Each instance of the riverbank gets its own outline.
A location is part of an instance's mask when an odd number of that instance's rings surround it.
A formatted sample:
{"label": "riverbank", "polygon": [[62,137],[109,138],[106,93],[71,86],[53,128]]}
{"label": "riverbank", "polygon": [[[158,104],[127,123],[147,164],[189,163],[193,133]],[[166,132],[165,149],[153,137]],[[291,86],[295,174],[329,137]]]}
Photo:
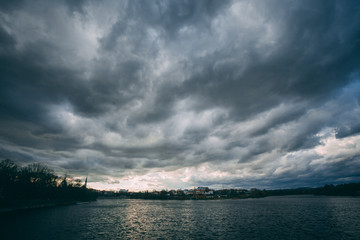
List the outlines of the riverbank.
{"label": "riverbank", "polygon": [[89,201],[85,201],[65,200],[28,200],[26,201],[18,201],[10,203],[0,205],[0,215],[13,213],[27,211],[37,209],[48,208],[60,206],[64,206],[78,204],[78,203],[91,202]]}

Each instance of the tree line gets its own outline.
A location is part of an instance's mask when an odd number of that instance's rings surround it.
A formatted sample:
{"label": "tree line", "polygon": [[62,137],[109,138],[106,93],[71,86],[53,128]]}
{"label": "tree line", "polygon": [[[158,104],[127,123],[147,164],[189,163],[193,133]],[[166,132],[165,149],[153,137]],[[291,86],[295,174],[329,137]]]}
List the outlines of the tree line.
{"label": "tree line", "polygon": [[80,180],[73,179],[66,175],[62,177],[56,175],[54,171],[43,164],[33,163],[23,167],[19,166],[9,159],[0,161],[0,203],[11,203],[11,201],[32,200],[59,200],[82,201],[95,200],[97,195],[96,191],[91,189],[87,189],[85,185],[82,185]]}
{"label": "tree line", "polygon": [[337,196],[360,196],[360,183],[348,183],[344,184],[340,184],[336,185],[331,184],[327,184],[321,187],[311,188],[306,188],[286,189],[268,190],[264,190],[266,196],[272,196],[293,195],[300,195],[307,194],[316,195]]}

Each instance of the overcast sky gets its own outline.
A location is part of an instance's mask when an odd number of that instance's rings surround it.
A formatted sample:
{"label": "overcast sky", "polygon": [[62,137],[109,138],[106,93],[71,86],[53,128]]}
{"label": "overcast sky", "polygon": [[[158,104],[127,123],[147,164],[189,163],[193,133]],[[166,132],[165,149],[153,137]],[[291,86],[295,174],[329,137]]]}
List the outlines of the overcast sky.
{"label": "overcast sky", "polygon": [[260,188],[274,188],[314,186],[360,181],[360,1],[301,0],[225,1],[198,0],[194,1],[94,1],[40,1],[14,0],[0,2],[0,159],[10,158],[20,165],[36,162],[45,164],[60,174],[66,174],[83,179],[88,176],[89,186],[100,189],[119,189],[140,190],[189,188],[194,186]]}

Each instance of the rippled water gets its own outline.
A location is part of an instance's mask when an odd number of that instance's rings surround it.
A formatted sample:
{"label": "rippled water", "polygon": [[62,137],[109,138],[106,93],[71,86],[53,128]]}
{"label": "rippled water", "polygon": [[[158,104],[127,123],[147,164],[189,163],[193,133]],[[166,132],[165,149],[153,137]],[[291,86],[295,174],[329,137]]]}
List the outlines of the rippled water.
{"label": "rippled water", "polygon": [[158,239],[360,239],[360,198],[333,197],[293,196],[271,197],[259,199],[227,200],[202,201],[152,200],[104,199],[92,203],[86,204],[52,208],[20,213],[10,216],[2,217],[0,224],[1,232],[0,239]]}

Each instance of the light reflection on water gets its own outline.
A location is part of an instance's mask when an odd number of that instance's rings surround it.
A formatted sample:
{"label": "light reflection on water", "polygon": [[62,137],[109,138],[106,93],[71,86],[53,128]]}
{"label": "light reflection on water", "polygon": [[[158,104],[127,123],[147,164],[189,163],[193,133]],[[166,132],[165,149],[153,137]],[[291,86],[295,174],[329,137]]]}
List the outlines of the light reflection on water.
{"label": "light reflection on water", "polygon": [[1,219],[1,239],[360,239],[360,198],[297,196],[287,196],[257,199],[206,201],[146,200],[103,199],[92,203],[32,211],[18,214]]}

